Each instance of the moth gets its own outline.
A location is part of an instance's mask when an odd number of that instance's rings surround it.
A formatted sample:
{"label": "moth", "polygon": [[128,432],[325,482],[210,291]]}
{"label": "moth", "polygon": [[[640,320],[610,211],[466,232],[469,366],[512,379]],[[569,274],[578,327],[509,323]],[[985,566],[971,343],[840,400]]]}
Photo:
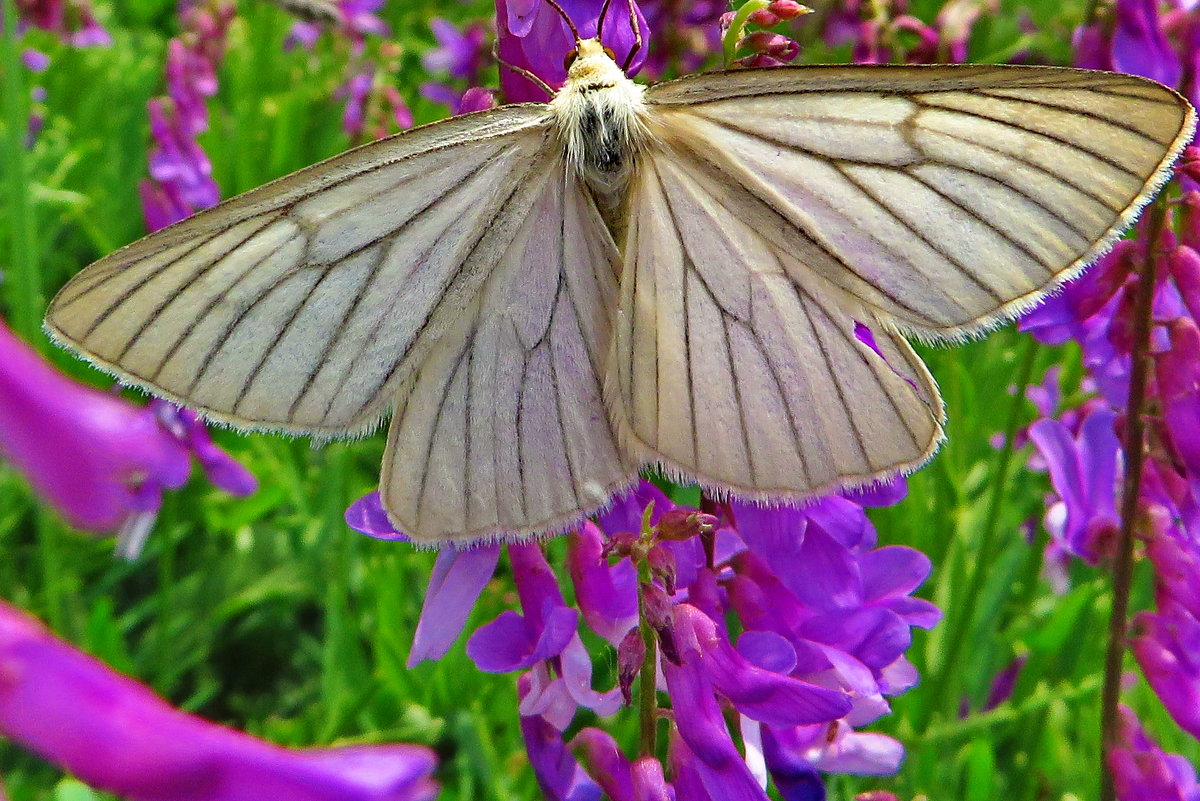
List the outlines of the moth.
{"label": "moth", "polygon": [[234,427],[327,438],[363,435],[392,413],[380,482],[381,500],[395,526],[423,545],[529,538],[567,530],[629,487],[646,464],[722,496],[765,502],[795,501],[913,471],[931,457],[942,439],[943,406],[935,382],[904,337],[954,343],[1027,310],[1102,255],[1162,185],[1195,126],[1195,112],[1179,94],[1140,77],[1074,69],[1013,66],[810,66],[715,72],[645,87],[630,80],[599,41],[577,35],[566,83],[548,103],[515,104],[437,122],[355,149],[218,205],[123,248],[78,273],[53,299],[45,325],[54,339],[120,379]]}

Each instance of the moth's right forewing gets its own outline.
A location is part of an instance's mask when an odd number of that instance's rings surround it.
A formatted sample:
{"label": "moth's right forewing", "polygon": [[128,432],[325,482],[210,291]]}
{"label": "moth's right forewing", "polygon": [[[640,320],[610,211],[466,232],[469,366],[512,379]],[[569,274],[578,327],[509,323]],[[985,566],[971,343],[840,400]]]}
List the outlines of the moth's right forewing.
{"label": "moth's right forewing", "polygon": [[744,191],[740,211],[752,226],[802,258],[807,267],[851,294],[905,330],[932,339],[959,338],[1016,315],[1102,255],[1168,177],[1171,164],[1192,135],[1196,116],[1186,100],[1167,88],[1137,76],[1058,68],[951,65],[887,67],[842,66],[778,68],[702,75],[653,87],[647,94],[658,137],[719,172],[724,183]]}
{"label": "moth's right forewing", "polygon": [[480,290],[496,258],[484,253],[493,224],[508,212],[519,187],[545,162],[550,145],[550,122],[544,106],[531,104],[454,118],[364,146],[237,197],[123,248],[82,271],[59,292],[48,311],[47,327],[54,337],[119,378],[236,426],[332,436],[371,427],[385,411],[398,384],[415,370],[441,333]]}

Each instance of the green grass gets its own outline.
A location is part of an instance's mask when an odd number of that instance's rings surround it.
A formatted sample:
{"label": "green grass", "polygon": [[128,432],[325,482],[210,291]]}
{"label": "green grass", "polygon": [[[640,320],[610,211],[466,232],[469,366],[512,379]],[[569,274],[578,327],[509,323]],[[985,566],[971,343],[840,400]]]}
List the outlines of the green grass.
{"label": "green grass", "polygon": [[[231,499],[200,480],[169,496],[144,555],[132,564],[112,560],[112,543],[77,534],[35,503],[19,474],[0,466],[0,596],[31,610],[67,638],[187,709],[289,746],[411,740],[437,749],[444,800],[537,798],[517,727],[515,677],[479,674],[458,644],[441,663],[404,668],[433,554],[360,537],[342,523],[345,505],[375,486],[383,435],[313,450],[306,441],[218,432],[218,438],[259,476],[263,487],[249,499]],[[947,801],[1090,798],[1097,791],[1100,668],[1109,601],[1108,575],[1076,564],[1069,593],[1056,597],[1039,575],[1044,531],[1030,547],[1020,526],[1042,513],[1046,479],[1025,469],[1025,454],[993,449],[990,437],[1031,420],[1032,408],[1007,388],[1060,362],[1074,387],[1080,371],[1075,352],[1038,348],[1010,327],[981,342],[925,354],[946,395],[949,441],[933,462],[912,479],[909,499],[873,514],[882,542],[911,545],[931,555],[936,571],[921,592],[946,610],[946,620],[931,633],[917,632],[909,656],[922,672],[922,684],[894,702],[894,713],[872,727],[905,741],[909,756],[897,777],[831,777],[830,798],[843,800],[871,787]],[[146,99],[161,93],[165,43],[176,31],[175,0],[126,0],[98,8],[115,46],[75,51],[34,30],[16,44],[7,36],[0,57],[30,45],[52,54],[52,68],[43,75],[0,81],[3,208],[0,225],[6,319],[66,370],[101,386],[104,378],[49,346],[36,328],[45,298],[80,267],[144,233],[135,187],[146,171]],[[347,148],[332,90],[340,80],[346,52],[323,42],[314,53],[282,50],[289,19],[270,4],[243,2],[239,8],[204,144],[226,197]],[[1037,60],[1065,63],[1070,32],[1083,4],[1025,3],[1040,33],[1021,34],[1014,4],[978,27],[971,52],[993,61],[1031,47]],[[433,15],[483,16],[488,3],[391,2],[384,14],[404,49],[395,78],[422,123],[442,112],[418,97],[420,54],[433,44],[426,21]],[[0,772],[11,800],[98,798],[15,746],[0,745]],[[1125,693],[1164,747],[1198,759],[1200,748],[1171,722],[1143,683]],[[978,710],[993,676],[1020,654],[1030,659],[1012,698],[993,711],[959,716],[962,703]],[[14,149],[24,130],[24,90],[33,78],[47,90],[47,126],[31,150]],[[468,625],[474,627],[517,603],[502,571],[485,592]],[[1150,575],[1139,569],[1134,592],[1135,609],[1150,604]],[[630,747],[635,742],[632,710],[612,724]],[[931,20],[939,3],[914,2],[914,13]],[[812,45],[808,61],[845,58]],[[603,678],[611,675],[612,655],[598,657]],[[561,542],[549,549],[561,565]]]}

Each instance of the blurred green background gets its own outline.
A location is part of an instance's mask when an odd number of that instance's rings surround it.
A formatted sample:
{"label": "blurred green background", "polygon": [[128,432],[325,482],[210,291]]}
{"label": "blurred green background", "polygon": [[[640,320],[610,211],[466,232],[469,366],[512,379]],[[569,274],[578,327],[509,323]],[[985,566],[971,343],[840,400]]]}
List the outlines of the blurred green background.
{"label": "blurred green background", "polygon": [[[143,555],[131,564],[112,559],[113,543],[76,534],[35,502],[21,476],[0,464],[0,596],[30,610],[65,637],[184,708],[289,746],[402,740],[428,744],[439,753],[443,799],[537,799],[517,725],[515,676],[480,674],[458,644],[442,662],[407,670],[404,665],[434,554],[359,536],[342,522],[345,506],[376,485],[383,435],[315,449],[306,441],[218,432],[218,439],[259,477],[262,489],[247,499],[232,499],[196,477],[184,491],[170,493]],[[907,501],[872,513],[882,542],[914,546],[932,557],[936,571],[921,592],[947,612],[933,633],[917,631],[909,657],[921,671],[922,685],[894,701],[894,713],[870,727],[902,739],[909,755],[896,777],[830,777],[831,800],[876,788],[939,801],[1090,798],[1096,791],[1102,655],[1109,602],[1107,574],[1075,564],[1068,593],[1055,596],[1041,576],[1045,476],[1025,469],[1027,452],[995,448],[993,437],[1030,423],[1035,411],[1013,388],[1040,379],[1049,365],[1062,364],[1067,389],[1079,386],[1077,353],[1040,347],[1010,326],[979,342],[948,350],[922,350],[946,395],[949,441],[931,464],[912,479]],[[5,196],[0,226],[0,264],[12,253],[37,265],[44,300],[80,267],[145,233],[136,187],[147,171],[147,99],[164,92],[163,62],[167,40],[179,31],[173,0],[99,0],[94,11],[115,40],[111,47],[72,49],[48,33],[31,29],[17,44],[49,53],[52,64],[44,74],[2,77],[8,95],[44,85],[46,124],[31,149],[7,154],[3,170],[24,169],[24,197]],[[239,0],[216,96],[210,100],[211,129],[201,139],[225,198],[348,148],[333,90],[343,81],[348,49],[325,36],[312,51],[282,47],[293,20],[280,8],[255,0]],[[971,41],[971,61],[1005,61],[1024,51],[1028,63],[1070,63],[1070,32],[1083,16],[1083,2],[1005,2],[976,25]],[[420,123],[444,117],[445,109],[419,97],[416,86],[430,79],[419,57],[434,45],[428,22],[434,15],[460,22],[490,16],[491,4],[392,0],[380,11],[400,48],[394,80]],[[100,798],[15,746],[0,744],[0,775],[11,800]],[[1172,723],[1140,680],[1125,694],[1164,749],[1199,758],[1200,747]],[[467,625],[475,627],[517,603],[502,566]],[[995,709],[978,713],[994,676],[1019,656],[1029,657],[1012,697]],[[85,381],[107,387],[104,377],[50,347],[39,332],[36,344],[61,367]],[[846,61],[849,46],[831,51],[799,27],[803,61]],[[592,639],[600,687],[613,684],[614,656]],[[629,746],[635,742],[636,715],[626,714],[606,724]],[[1150,575],[1139,569],[1133,608],[1150,604]],[[26,125],[10,102],[1,121],[6,139]],[[931,22],[941,3],[914,1],[909,12]],[[39,319],[43,310],[11,307],[6,319]],[[27,225],[32,246],[13,248],[14,228]],[[551,564],[562,564],[562,542],[550,543]],[[1022,526],[1031,520],[1037,533],[1031,546]]]}

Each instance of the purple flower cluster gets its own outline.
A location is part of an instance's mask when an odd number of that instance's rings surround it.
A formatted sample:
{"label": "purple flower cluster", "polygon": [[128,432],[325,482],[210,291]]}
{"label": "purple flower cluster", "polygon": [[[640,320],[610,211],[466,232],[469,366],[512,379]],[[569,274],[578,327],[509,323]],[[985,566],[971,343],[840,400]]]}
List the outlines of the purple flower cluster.
{"label": "purple flower cluster", "polygon": [[[390,28],[376,15],[383,4],[383,0],[336,0],[327,6],[337,21],[336,34],[340,40],[349,43],[354,53],[361,54],[365,48],[368,35],[387,36]],[[308,49],[313,47],[326,27],[317,21],[303,20],[295,23],[289,33],[286,44],[288,48],[298,46]]]}
{"label": "purple flower cluster", "polygon": [[1200,13],[1193,3],[1182,0],[1171,0],[1168,10],[1155,0],[1117,0],[1113,21],[1098,19],[1077,29],[1074,38],[1077,66],[1131,73],[1151,78],[1168,86],[1177,87],[1195,105],[1200,104]]}
{"label": "purple flower cluster", "polygon": [[383,5],[383,0],[337,0],[326,5],[330,16],[323,23],[313,20],[298,21],[294,24],[285,43],[286,48],[301,47],[311,50],[323,32],[327,32],[349,52],[344,81],[333,94],[345,102],[341,125],[354,144],[368,137],[377,139],[413,125],[413,115],[390,76],[398,71],[401,48],[389,40],[380,41],[375,51],[379,61],[368,56],[369,37],[387,37],[390,33],[389,26],[376,15]]}
{"label": "purple flower cluster", "polygon": [[0,322],[0,454],[24,473],[40,496],[60,511],[71,525],[84,530],[105,534],[118,533],[119,552],[126,557],[136,556],[161,504],[163,490],[183,486],[190,471],[190,456],[195,456],[212,482],[233,495],[246,495],[255,490],[257,481],[242,466],[218,448],[194,414],[157,400],[138,408],[116,396],[77,383],[55,370]]}
{"label": "purple flower cluster", "polygon": [[[916,671],[905,658],[913,626],[929,628],[941,617],[936,606],[910,595],[931,571],[928,559],[908,547],[879,547],[863,506],[893,504],[905,494],[903,481],[851,496],[830,496],[803,509],[766,509],[738,503],[706,504],[703,511],[677,507],[648,481],[567,538],[565,576],[558,576],[540,545],[529,543],[441,551],[431,576],[408,664],[441,657],[450,649],[505,551],[520,605],[472,632],[465,650],[482,672],[518,672],[518,713],[532,767],[546,798],[565,801],[660,799],[764,799],[770,782],[789,800],[823,798],[822,772],[892,774],[901,762],[904,748],[891,737],[856,730],[890,711],[888,699],[916,685]],[[500,58],[556,87],[565,79],[561,56],[573,47],[568,26],[543,0],[500,0],[497,5]],[[635,71],[647,56],[647,23],[638,9],[613,0],[603,24],[603,42]],[[429,61],[466,81],[477,67],[481,36],[434,27],[442,46]],[[574,723],[581,709],[605,719],[627,707],[639,709],[643,742],[638,758],[630,759],[605,730]],[[406,539],[390,522],[373,492],[347,510],[348,525],[375,538]],[[582,637],[583,626],[607,643],[619,673],[615,686],[595,688],[593,658]],[[570,0],[562,4],[583,37],[596,34],[600,0]],[[545,92],[513,71],[504,71],[500,81],[507,100],[545,100]],[[799,4],[779,0],[750,21],[760,28],[802,14]],[[662,751],[654,744],[665,720],[667,743]],[[634,26],[642,33],[642,48],[635,47]]]}
{"label": "purple flower cluster", "polygon": [[[820,771],[884,774],[895,771],[904,752],[899,743],[885,736],[854,731],[890,711],[887,699],[916,685],[916,672],[903,656],[911,641],[911,627],[931,628],[941,616],[935,606],[909,594],[926,579],[931,565],[921,553],[905,547],[880,547],[860,502],[891,503],[903,496],[902,482],[854,500],[834,495],[804,509],[767,509],[736,503],[714,505],[712,514],[676,507],[653,485],[645,482],[608,512],[569,536],[567,566],[578,609],[567,605],[559,581],[538,544],[517,544],[506,548],[522,612],[508,611],[471,634],[466,651],[482,671],[519,672],[520,714],[531,762],[548,799],[596,798],[601,789],[616,800],[673,796],[678,799],[764,798],[768,776],[788,798],[808,798],[798,788],[821,788]],[[409,663],[442,656],[455,640],[475,600],[497,565],[500,545],[467,551],[443,550],[431,579]],[[641,676],[670,698],[669,724],[668,772],[649,753],[631,764],[605,732],[587,727],[568,739],[565,734],[580,707],[607,718],[629,702],[645,659],[647,630],[659,655],[653,675]],[[592,688],[593,664],[580,636],[580,621],[616,650],[619,684],[603,692]],[[372,494],[351,508],[347,521],[372,536],[396,537]],[[725,714],[735,715],[744,752],[736,748]],[[656,789],[651,796],[634,792],[638,782]]]}
{"label": "purple flower cluster", "polygon": [[[106,46],[111,44],[111,36],[99,23],[93,15],[91,6],[87,0],[74,0],[68,4],[60,0],[28,0],[17,3],[18,19],[18,33],[32,26],[53,33],[62,41],[74,47]],[[41,86],[34,86],[31,91],[32,106],[26,132],[26,147],[32,147],[41,131],[45,121],[44,104],[47,96],[46,89]],[[39,50],[28,48],[21,53],[21,60],[24,67],[34,74],[44,73],[50,65],[50,57]]]}
{"label": "purple flower cluster", "polygon": [[0,604],[0,733],[92,785],[134,801],[177,801],[188,798],[210,801],[251,801],[267,798],[277,801],[430,801],[438,792],[430,778],[435,756],[424,748],[407,745],[359,746],[305,750],[285,749],[173,709],[149,690],[53,636],[41,624],[10,605]]}
{"label": "purple flower cluster", "polygon": [[484,67],[489,61],[489,38],[483,24],[478,22],[467,25],[461,31],[448,21],[434,17],[429,24],[439,47],[426,53],[422,59],[423,67],[432,74],[447,73],[450,82],[435,81],[422,84],[420,90],[422,96],[434,102],[445,105],[453,115],[476,109],[468,107],[464,100],[469,100],[467,93],[480,87]]}
{"label": "purple flower cluster", "polygon": [[213,178],[211,162],[196,138],[209,128],[206,100],[217,92],[216,68],[224,54],[226,32],[235,12],[234,5],[227,0],[203,0],[181,8],[184,31],[169,42],[166,63],[167,96],[150,99],[148,106],[153,143],[149,160],[150,177],[138,186],[149,230],[157,230],[180,220],[199,210],[217,204],[221,195]]}
{"label": "purple flower cluster", "polygon": [[75,47],[106,46],[112,43],[111,37],[94,16],[89,0],[19,0],[16,5],[22,26],[31,26],[53,33],[65,43]]}
{"label": "purple flower cluster", "polygon": [[[1194,588],[1200,583],[1200,284],[1200,187],[1196,148],[1191,147],[1176,168],[1181,202],[1161,205],[1145,214],[1133,238],[1120,242],[1081,278],[1022,320],[1020,327],[1045,344],[1077,343],[1087,372],[1083,388],[1095,394],[1078,407],[1061,410],[1056,374],[1038,394],[1040,418],[1028,431],[1054,488],[1044,520],[1051,539],[1046,561],[1053,572],[1071,555],[1094,565],[1110,562],[1117,550],[1123,473],[1131,457],[1121,445],[1133,414],[1146,420],[1148,435],[1133,530],[1156,572],[1155,609],[1137,614],[1132,648],[1143,673],[1175,720],[1194,736],[1200,737],[1200,597]],[[1148,76],[1196,97],[1196,37],[1200,28],[1200,10],[1180,6],[1164,14],[1159,3],[1140,0],[1117,0],[1113,23],[1094,22],[1075,31],[1076,58],[1079,66],[1120,70]],[[1121,726],[1124,745],[1108,755],[1120,799],[1195,798],[1195,775],[1168,794],[1145,789],[1178,774],[1177,765],[1150,744],[1126,708]],[[1136,290],[1153,274],[1149,355],[1135,354]],[[1134,359],[1146,358],[1149,365],[1146,403],[1139,409],[1128,408]]]}
{"label": "purple flower cluster", "polygon": [[1200,787],[1194,766],[1181,756],[1166,753],[1154,744],[1141,727],[1134,713],[1128,707],[1120,707],[1119,739],[1108,755],[1108,764],[1113,776],[1117,794],[1121,801],[1200,801]]}
{"label": "purple flower cluster", "polygon": [[[730,61],[728,67],[762,67],[777,66],[793,61],[800,53],[800,44],[786,35],[768,30],[811,12],[809,8],[791,0],[774,0],[764,7],[759,8],[744,16],[744,11],[728,12],[721,17],[720,26],[723,31],[723,38],[728,43],[726,55],[740,50],[749,51],[749,55]],[[745,27],[752,26],[761,28],[745,34]],[[733,27],[739,25],[743,26],[735,31]]]}
{"label": "purple flower cluster", "polygon": [[883,3],[874,3],[867,0],[849,0],[834,7],[826,20],[824,39],[830,47],[853,43],[852,58],[854,62],[867,64],[903,62],[908,63],[935,63],[962,62],[966,60],[968,43],[974,25],[982,16],[998,11],[998,4],[991,0],[951,0],[943,5],[932,25],[908,13],[909,3],[905,0]]}

